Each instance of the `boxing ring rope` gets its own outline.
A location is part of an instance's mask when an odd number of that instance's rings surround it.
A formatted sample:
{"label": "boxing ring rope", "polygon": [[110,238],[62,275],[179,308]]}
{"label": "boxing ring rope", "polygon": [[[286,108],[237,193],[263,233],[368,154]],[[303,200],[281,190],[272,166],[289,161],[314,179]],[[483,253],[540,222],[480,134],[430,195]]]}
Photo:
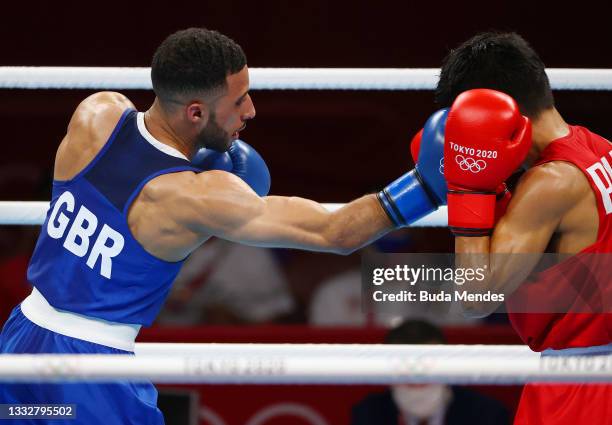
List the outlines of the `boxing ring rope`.
{"label": "boxing ring rope", "polygon": [[[45,217],[49,206],[49,202],[39,201],[0,201],[0,225],[40,225],[44,223]],[[446,207],[441,207],[436,211],[429,215],[412,224],[411,227],[432,227],[447,226],[447,211]],[[322,205],[330,211],[334,211],[342,207],[345,204],[331,203]]]}
{"label": "boxing ring rope", "polygon": [[138,344],[135,355],[0,355],[0,381],[30,381],[34,382],[85,381],[104,382],[127,379],[131,381],[151,380],[158,383],[255,384],[385,384],[442,382],[457,384],[492,384],[505,385],[532,382],[612,382],[612,355],[602,356],[542,357],[523,346],[367,345],[323,344]]}
{"label": "boxing ring rope", "polygon": [[[283,89],[306,90],[430,90],[435,88],[440,70],[436,68],[250,68],[251,90],[279,90]],[[33,67],[18,66],[14,67],[0,67],[0,88],[11,89],[151,89],[150,68],[140,67]],[[612,90],[612,69],[551,68],[547,70],[553,89],[574,90]]]}
{"label": "boxing ring rope", "polygon": [[[279,90],[284,89],[307,90],[430,90],[434,88],[440,71],[435,68],[250,68],[251,88],[255,90]],[[0,89],[151,89],[150,68],[142,67],[49,67],[3,66],[0,70]],[[567,90],[612,90],[612,69],[580,69],[552,68],[547,70],[553,88]],[[0,225],[38,225],[43,223],[48,206],[47,202],[0,202]],[[446,208],[444,207],[413,224],[412,227],[424,227],[447,226]],[[339,208],[344,204],[323,204],[328,210],[333,211]]]}

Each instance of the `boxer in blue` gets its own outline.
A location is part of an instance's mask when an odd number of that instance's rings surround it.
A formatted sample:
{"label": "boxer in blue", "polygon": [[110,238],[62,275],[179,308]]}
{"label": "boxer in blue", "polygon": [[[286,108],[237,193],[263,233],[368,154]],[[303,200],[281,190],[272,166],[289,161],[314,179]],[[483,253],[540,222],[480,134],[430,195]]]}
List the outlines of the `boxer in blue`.
{"label": "boxer in blue", "polygon": [[[396,227],[406,225],[436,209],[446,198],[446,186],[440,167],[446,111],[439,111],[424,127],[417,168],[396,180],[379,193],[364,196],[331,213],[314,201],[293,197],[266,196],[271,182],[265,163],[251,147],[238,140],[239,133],[256,114],[249,92],[249,76],[244,53],[236,43],[215,31],[193,28],[170,35],[155,52],[151,73],[156,99],[147,112],[137,112],[131,102],[121,94],[102,91],[87,98],[76,108],[56,155],[51,204],[28,269],[28,279],[34,287],[32,294],[15,308],[0,337],[0,353],[82,353],[131,354],[139,327],[152,324],[185,257],[212,236],[257,246],[294,248],[340,253],[350,253]],[[156,406],[156,389],[150,384],[120,382],[105,384],[0,384],[0,403],[76,404],[77,424],[163,424],[163,418]]]}

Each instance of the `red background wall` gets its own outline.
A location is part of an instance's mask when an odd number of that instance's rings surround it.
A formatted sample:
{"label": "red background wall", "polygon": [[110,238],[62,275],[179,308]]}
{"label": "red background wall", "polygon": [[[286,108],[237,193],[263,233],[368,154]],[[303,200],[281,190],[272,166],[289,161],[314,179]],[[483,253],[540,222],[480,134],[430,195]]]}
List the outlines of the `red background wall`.
{"label": "red background wall", "polygon": [[[190,26],[204,26],[226,32],[244,47],[251,67],[437,67],[448,50],[477,32],[490,29],[517,30],[533,44],[549,67],[612,67],[612,57],[609,53],[609,14],[606,7],[594,2],[580,2],[580,7],[563,7],[557,2],[498,1],[446,2],[387,1],[271,1],[119,2],[112,0],[100,3],[70,1],[58,2],[7,2],[0,16],[0,65],[148,66],[155,47],[172,31]],[[409,168],[408,141],[435,108],[430,91],[370,92],[303,92],[256,91],[252,94],[259,114],[242,136],[265,156],[273,176],[272,193],[312,197],[323,202],[342,202],[380,187]],[[54,151],[63,134],[72,110],[89,91],[22,91],[0,90],[0,124],[4,140],[0,165],[31,162],[44,171],[52,168]],[[586,125],[608,137],[612,136],[612,122],[609,118],[612,95],[607,92],[557,92],[559,108],[570,122]],[[139,108],[146,109],[153,97],[151,92],[125,91]],[[18,199],[26,195],[13,187],[0,187],[0,197]]]}

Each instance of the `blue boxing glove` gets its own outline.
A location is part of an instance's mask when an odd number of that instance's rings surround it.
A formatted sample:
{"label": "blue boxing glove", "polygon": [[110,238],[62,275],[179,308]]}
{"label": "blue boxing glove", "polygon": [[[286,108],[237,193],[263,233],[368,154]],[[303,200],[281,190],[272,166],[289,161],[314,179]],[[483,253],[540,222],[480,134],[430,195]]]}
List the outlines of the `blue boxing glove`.
{"label": "blue boxing glove", "polygon": [[269,193],[271,182],[270,174],[267,166],[265,162],[258,152],[245,142],[240,140],[235,140],[232,144],[227,152],[219,152],[209,149],[200,149],[191,161],[195,166],[204,170],[221,170],[229,172],[239,177],[244,181],[260,196],[265,196]]}
{"label": "blue boxing glove", "polygon": [[444,152],[444,133],[448,111],[448,107],[434,113],[427,121],[423,129],[418,157],[415,168],[390,184],[376,195],[392,222],[399,227],[406,226],[436,210],[440,205],[446,205],[446,198],[447,188],[444,176],[443,162]]}

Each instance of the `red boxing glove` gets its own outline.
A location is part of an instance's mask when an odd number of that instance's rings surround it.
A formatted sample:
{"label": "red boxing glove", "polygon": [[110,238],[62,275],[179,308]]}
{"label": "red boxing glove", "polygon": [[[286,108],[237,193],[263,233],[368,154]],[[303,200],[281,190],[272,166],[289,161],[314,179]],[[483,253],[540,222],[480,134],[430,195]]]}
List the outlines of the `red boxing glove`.
{"label": "red boxing glove", "polygon": [[420,151],[421,139],[422,139],[423,129],[416,133],[412,139],[410,147],[411,155],[414,163],[416,164],[418,160],[418,156]]}
{"label": "red boxing glove", "polygon": [[524,160],[531,146],[531,125],[529,119],[521,115],[517,104],[510,96],[497,91],[486,89],[473,89],[465,92],[458,96],[452,106],[448,116],[445,133],[444,161],[445,175],[448,185],[448,217],[450,230],[457,236],[485,236],[490,234],[495,222],[496,198],[496,190],[516,169]]}

